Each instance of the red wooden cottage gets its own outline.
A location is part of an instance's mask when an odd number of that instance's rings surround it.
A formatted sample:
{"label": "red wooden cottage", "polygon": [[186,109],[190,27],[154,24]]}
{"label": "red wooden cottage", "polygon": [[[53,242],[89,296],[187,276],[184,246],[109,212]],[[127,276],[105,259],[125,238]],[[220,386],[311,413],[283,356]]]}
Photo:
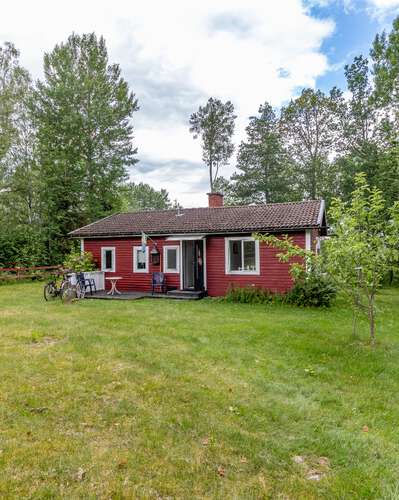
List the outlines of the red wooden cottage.
{"label": "red wooden cottage", "polygon": [[[152,273],[159,271],[165,273],[168,290],[180,291],[205,292],[211,296],[224,295],[230,286],[260,286],[276,292],[286,292],[292,285],[288,264],[279,262],[276,256],[277,250],[255,241],[250,234],[254,232],[264,232],[276,234],[289,234],[297,244],[309,249],[316,249],[319,237],[326,234],[326,221],[324,201],[310,201],[228,207],[223,205],[223,195],[212,192],[209,196],[209,207],[203,208],[160,210],[115,214],[71,232],[71,237],[81,239],[81,249],[92,253],[100,269],[105,272],[106,277],[119,276],[118,288],[123,291],[151,291]],[[142,247],[142,232],[149,236],[146,248]]]}

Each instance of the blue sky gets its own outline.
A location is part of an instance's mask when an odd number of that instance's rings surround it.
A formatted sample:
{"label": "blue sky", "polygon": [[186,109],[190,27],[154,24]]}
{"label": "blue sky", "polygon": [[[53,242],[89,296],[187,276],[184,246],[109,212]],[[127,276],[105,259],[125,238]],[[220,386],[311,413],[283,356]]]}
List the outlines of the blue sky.
{"label": "blue sky", "polygon": [[[188,130],[188,117],[212,96],[233,102],[237,116],[235,139],[236,147],[244,138],[249,116],[256,114],[259,105],[267,101],[278,109],[306,87],[319,88],[327,92],[334,84],[345,89],[344,66],[360,53],[367,54],[376,33],[389,28],[395,15],[399,14],[399,0],[200,0],[155,0],[144,2],[140,0],[72,0],[56,3],[52,0],[14,0],[3,4],[0,28],[0,43],[11,40],[21,52],[21,63],[37,78],[42,77],[43,54],[73,33],[95,32],[105,37],[111,62],[119,63],[124,77],[138,99],[140,107],[133,120],[135,131],[134,144],[138,149],[138,163],[130,172],[131,180],[147,182],[158,189],[167,188],[172,199],[178,199],[185,207],[206,205],[209,186],[207,171],[201,160],[200,141],[194,141]],[[234,156],[230,164],[222,169],[222,175],[229,177],[235,169]]]}
{"label": "blue sky", "polygon": [[330,68],[326,73],[316,79],[316,86],[326,92],[335,85],[345,90],[346,86],[344,71],[345,64],[350,64],[356,55],[361,54],[367,57],[375,35],[384,29],[389,30],[395,15],[399,15],[399,3],[395,6],[394,2],[389,3],[384,10],[364,1],[351,2],[345,6],[342,2],[336,2],[330,2],[326,5],[313,5],[310,10],[312,16],[322,19],[333,19],[336,26],[333,34],[325,39],[321,45],[321,50],[328,58]]}

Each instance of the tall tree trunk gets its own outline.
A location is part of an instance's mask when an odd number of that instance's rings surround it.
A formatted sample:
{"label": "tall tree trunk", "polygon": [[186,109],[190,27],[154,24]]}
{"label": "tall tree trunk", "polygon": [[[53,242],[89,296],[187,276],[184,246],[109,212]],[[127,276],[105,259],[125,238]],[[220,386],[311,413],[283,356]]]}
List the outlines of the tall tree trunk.
{"label": "tall tree trunk", "polygon": [[357,322],[357,314],[356,307],[354,307],[353,310],[353,314],[352,331],[352,335],[355,340],[357,336],[357,334],[356,336]]}
{"label": "tall tree trunk", "polygon": [[370,341],[372,346],[376,345],[375,344],[375,321],[374,300],[374,296],[373,296],[369,298],[368,311],[368,316],[370,331]]}
{"label": "tall tree trunk", "polygon": [[315,198],[316,200],[316,193],[317,173],[317,159],[313,159],[312,161],[311,182],[311,189],[310,198],[314,200]]}

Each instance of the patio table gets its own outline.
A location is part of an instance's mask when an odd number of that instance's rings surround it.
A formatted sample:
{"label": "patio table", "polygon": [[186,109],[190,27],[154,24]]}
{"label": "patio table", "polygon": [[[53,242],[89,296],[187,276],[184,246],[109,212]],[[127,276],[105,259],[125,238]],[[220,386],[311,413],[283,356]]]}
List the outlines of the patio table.
{"label": "patio table", "polygon": [[106,293],[109,295],[121,294],[121,293],[117,288],[117,284],[118,280],[122,279],[122,277],[107,277],[104,279],[109,280],[110,280],[111,284],[111,289]]}

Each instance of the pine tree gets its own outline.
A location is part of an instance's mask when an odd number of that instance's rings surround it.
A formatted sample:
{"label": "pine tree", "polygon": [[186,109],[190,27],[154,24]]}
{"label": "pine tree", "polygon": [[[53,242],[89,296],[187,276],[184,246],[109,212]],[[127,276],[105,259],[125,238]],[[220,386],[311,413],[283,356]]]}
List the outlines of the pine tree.
{"label": "pine tree", "polygon": [[237,169],[240,171],[232,175],[234,197],[239,204],[254,203],[278,202],[285,201],[294,198],[291,173],[292,169],[288,158],[284,150],[279,131],[279,125],[278,120],[271,106],[267,102],[259,107],[259,115],[250,118],[250,122],[246,129],[247,139],[240,144],[237,159]]}

